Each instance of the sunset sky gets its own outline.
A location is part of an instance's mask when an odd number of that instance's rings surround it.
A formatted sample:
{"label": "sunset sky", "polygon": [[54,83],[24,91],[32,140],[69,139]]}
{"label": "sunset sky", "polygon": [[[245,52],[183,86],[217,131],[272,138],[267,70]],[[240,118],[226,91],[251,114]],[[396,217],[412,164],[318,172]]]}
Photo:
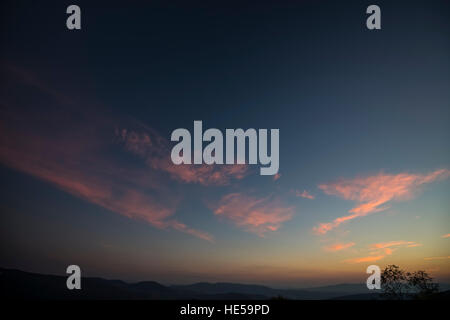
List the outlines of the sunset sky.
{"label": "sunset sky", "polygon": [[[450,282],[450,1],[378,1],[382,14],[382,30],[370,31],[365,28],[365,1],[305,1],[249,4],[172,2],[76,1],[82,11],[82,31],[68,31],[65,25],[67,2],[6,1],[2,3],[0,121],[0,181],[1,235],[0,266],[43,273],[63,274],[70,263],[79,265],[84,275],[130,280],[152,280],[167,284],[222,281],[265,284],[280,287],[294,287],[366,281],[366,266],[396,264],[410,271],[424,269],[441,282]],[[204,128],[280,129],[280,170],[277,176],[260,176],[259,165],[173,165],[170,158],[172,131],[179,127],[193,131],[193,120],[202,120]]]}

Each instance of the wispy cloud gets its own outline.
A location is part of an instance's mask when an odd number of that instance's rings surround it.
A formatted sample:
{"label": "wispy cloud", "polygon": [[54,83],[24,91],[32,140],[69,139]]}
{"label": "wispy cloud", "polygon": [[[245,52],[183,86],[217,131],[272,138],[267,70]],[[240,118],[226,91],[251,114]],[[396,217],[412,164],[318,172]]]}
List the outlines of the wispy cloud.
{"label": "wispy cloud", "polygon": [[281,205],[277,199],[273,200],[268,197],[264,198],[257,198],[238,193],[232,193],[223,197],[213,209],[215,215],[231,220],[238,226],[255,233],[260,236],[264,236],[266,232],[278,230],[281,227],[282,223],[291,219],[293,215],[294,211],[292,207],[286,207]]}
{"label": "wispy cloud", "polygon": [[382,174],[362,178],[358,178],[319,185],[319,188],[329,195],[334,195],[349,200],[355,201],[360,204],[350,210],[348,215],[339,217],[328,223],[321,223],[313,229],[318,234],[324,234],[345,222],[377,212],[385,210],[390,207],[386,203],[395,200],[401,200],[410,199],[414,193],[420,186],[440,179],[444,179],[450,177],[450,170],[446,169],[440,169],[425,175],[404,173],[393,175]]}
{"label": "wispy cloud", "polygon": [[394,251],[400,248],[408,248],[421,246],[422,244],[411,241],[405,241],[402,240],[398,241],[393,241],[376,243],[369,246],[368,251],[369,249],[369,255],[364,257],[348,259],[343,262],[350,263],[354,263],[371,262],[380,260],[384,258],[389,255],[392,255]]}
{"label": "wispy cloud", "polygon": [[406,246],[410,246],[417,245],[419,244],[412,241],[406,241],[400,240],[402,241],[395,241],[376,243],[371,245],[370,248],[373,249],[381,249],[393,247]]}
{"label": "wispy cloud", "polygon": [[438,256],[436,257],[427,257],[423,259],[425,260],[443,260],[450,259],[450,256]]}
{"label": "wispy cloud", "polygon": [[384,255],[380,255],[376,256],[371,255],[369,256],[363,257],[350,259],[344,260],[344,262],[353,264],[356,263],[373,262],[383,259],[385,257]]}
{"label": "wispy cloud", "polygon": [[[2,99],[2,107],[0,115],[0,162],[12,168],[24,172],[49,183],[64,191],[89,202],[132,219],[142,220],[158,228],[172,228],[209,241],[213,240],[212,236],[205,232],[191,228],[173,217],[180,197],[173,192],[157,171],[144,166],[129,165],[121,155],[122,149],[114,142],[115,137],[114,128],[123,120],[113,119],[109,112],[106,117],[99,113],[93,113],[87,105],[81,110],[50,90],[44,90],[45,86],[33,77],[33,81],[26,80],[24,85],[31,85],[41,93],[35,97],[39,103],[39,107],[24,108],[7,99]],[[156,153],[161,152],[157,144],[154,149]],[[150,141],[156,145],[158,139]],[[22,71],[18,77],[22,77]],[[142,146],[134,146],[138,149]]]}
{"label": "wispy cloud", "polygon": [[167,225],[177,230],[194,236],[199,238],[210,242],[214,242],[214,237],[210,234],[206,232],[189,227],[183,223],[180,222],[176,220],[171,220],[167,222]]}
{"label": "wispy cloud", "polygon": [[198,183],[206,186],[215,185],[226,185],[230,183],[232,179],[241,180],[248,174],[248,166],[236,164],[234,165],[177,165],[173,164],[170,158],[170,150],[168,141],[149,128],[145,127],[141,127],[139,131],[125,129],[117,130],[116,135],[123,144],[125,149],[145,159],[148,166],[154,169],[163,171],[169,173],[170,177],[180,182],[187,183]]}
{"label": "wispy cloud", "polygon": [[332,252],[341,251],[349,248],[354,246],[355,244],[354,242],[350,242],[348,243],[339,243],[335,244],[325,247],[325,250]]}
{"label": "wispy cloud", "polygon": [[402,241],[394,241],[378,243],[373,244],[370,246],[370,250],[374,250],[378,253],[383,250],[386,255],[391,255],[395,249],[403,247],[410,247],[408,248],[422,246],[422,244],[411,241],[406,241],[400,240]]}
{"label": "wispy cloud", "polygon": [[407,247],[419,247],[423,245],[419,243],[415,243],[407,245]]}
{"label": "wispy cloud", "polygon": [[449,238],[450,237],[450,233],[446,234],[445,234],[440,237],[444,238]]}
{"label": "wispy cloud", "polygon": [[298,197],[306,198],[311,200],[315,199],[315,197],[309,193],[309,192],[305,190],[302,192],[298,190],[295,190],[295,195]]}

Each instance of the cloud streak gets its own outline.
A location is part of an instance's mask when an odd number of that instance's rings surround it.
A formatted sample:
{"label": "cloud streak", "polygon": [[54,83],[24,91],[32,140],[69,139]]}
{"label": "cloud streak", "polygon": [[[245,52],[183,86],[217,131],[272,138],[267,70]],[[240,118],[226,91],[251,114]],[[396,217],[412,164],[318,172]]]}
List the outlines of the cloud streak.
{"label": "cloud streak", "polygon": [[330,246],[326,247],[325,248],[326,251],[335,252],[344,250],[354,246],[355,244],[354,242],[351,242],[347,243],[340,243],[334,244]]}
{"label": "cloud streak", "polygon": [[247,231],[255,233],[262,237],[268,232],[278,230],[282,224],[292,218],[294,211],[292,207],[287,207],[281,206],[278,200],[272,200],[268,197],[264,198],[257,198],[238,193],[230,193],[232,194],[225,195],[213,209],[215,215],[232,221],[239,227],[246,229]]}
{"label": "cloud streak", "polygon": [[434,260],[443,260],[450,259],[450,256],[438,256],[436,257],[427,257],[423,259],[429,261]]}
{"label": "cloud streak", "polygon": [[379,256],[370,256],[357,258],[349,259],[345,260],[344,262],[352,264],[368,262],[373,262],[378,261],[384,258],[386,256],[382,255],[377,255]]}
{"label": "cloud streak", "polygon": [[[40,83],[33,77],[33,81],[26,80],[22,85],[30,85],[37,90],[36,101],[43,107],[29,106],[19,106],[2,95],[2,108],[0,112],[0,163],[45,181],[70,194],[94,204],[132,219],[142,220],[158,228],[171,228],[213,242],[213,237],[206,232],[194,229],[173,218],[180,197],[175,195],[157,170],[150,170],[145,166],[131,165],[123,160],[123,150],[116,142],[115,128],[124,121],[89,111],[90,107],[76,108],[51,90],[45,90],[45,85]],[[156,134],[152,144],[155,155],[162,154],[161,143]],[[141,146],[135,146],[137,152]],[[18,76],[22,77],[23,71]]]}
{"label": "cloud streak", "polygon": [[355,258],[344,260],[344,262],[352,264],[358,263],[379,261],[389,255],[392,255],[394,251],[400,248],[408,248],[421,246],[422,244],[411,241],[405,241],[401,240],[399,241],[393,241],[376,243],[369,246],[369,255],[364,257]]}
{"label": "cloud streak", "polygon": [[344,223],[354,219],[385,210],[390,207],[388,203],[395,200],[399,201],[412,198],[420,186],[430,183],[439,179],[444,179],[450,177],[450,170],[446,169],[440,169],[425,175],[419,174],[415,174],[403,173],[395,175],[381,174],[373,176],[351,179],[347,179],[336,182],[319,185],[319,188],[326,194],[340,197],[347,200],[355,201],[359,204],[350,210],[348,215],[339,217],[328,223],[321,223],[313,229],[316,234],[324,234]]}
{"label": "cloud streak", "polygon": [[394,241],[378,243],[373,244],[369,247],[372,249],[383,249],[393,247],[406,246],[411,247],[409,246],[417,245],[417,243],[410,241],[406,241],[400,240],[402,241]]}
{"label": "cloud streak", "polygon": [[232,179],[241,180],[248,174],[248,166],[236,164],[232,165],[177,165],[173,164],[170,158],[170,150],[168,141],[160,136],[151,129],[143,127],[140,131],[123,129],[115,131],[117,136],[123,145],[125,149],[145,159],[148,166],[154,169],[163,171],[169,174],[171,178],[183,183],[197,183],[206,186],[219,185],[229,185]]}
{"label": "cloud streak", "polygon": [[315,198],[315,197],[309,193],[309,192],[305,190],[302,192],[298,190],[296,190],[295,193],[296,197],[300,197],[312,200],[316,199]]}

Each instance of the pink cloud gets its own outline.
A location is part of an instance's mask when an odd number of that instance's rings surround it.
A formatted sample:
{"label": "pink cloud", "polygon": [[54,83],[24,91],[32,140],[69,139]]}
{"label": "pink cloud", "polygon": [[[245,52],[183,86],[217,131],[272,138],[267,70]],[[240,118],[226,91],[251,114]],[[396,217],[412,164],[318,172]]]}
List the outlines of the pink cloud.
{"label": "pink cloud", "polygon": [[210,242],[214,242],[214,239],[212,235],[206,232],[191,228],[184,224],[176,220],[171,220],[166,223],[166,224],[171,227],[177,230],[194,236],[199,238]]}
{"label": "pink cloud", "polygon": [[163,138],[151,129],[143,127],[139,132],[131,130],[124,129],[116,131],[116,135],[123,144],[126,150],[144,158],[149,167],[169,173],[170,177],[180,182],[187,183],[198,183],[206,186],[215,185],[226,185],[230,183],[232,179],[241,180],[248,174],[248,165],[242,165],[177,165],[173,164],[170,158],[170,150],[168,141]]}
{"label": "pink cloud", "polygon": [[365,216],[369,214],[385,210],[389,207],[387,203],[394,200],[403,200],[412,198],[415,192],[420,186],[440,179],[444,179],[450,177],[450,170],[444,169],[440,169],[426,175],[402,173],[395,175],[380,174],[363,178],[358,178],[347,180],[342,180],[337,182],[319,185],[319,188],[329,195],[334,195],[349,200],[355,201],[360,204],[348,211],[351,215],[342,216],[328,223],[321,223],[313,230],[318,234],[324,234],[337,227],[341,224],[356,218]]}
{"label": "pink cloud", "polygon": [[311,200],[315,199],[315,197],[309,193],[309,192],[305,190],[302,192],[301,192],[297,190],[296,189],[295,194],[298,197],[306,198]]}
{"label": "pink cloud", "polygon": [[[23,108],[5,100],[1,110],[0,123],[0,163],[43,180],[68,193],[89,202],[132,219],[142,220],[158,228],[171,228],[209,241],[213,240],[212,236],[205,232],[191,228],[173,218],[179,199],[156,170],[150,170],[145,166],[131,166],[118,155],[122,150],[115,142],[114,127],[123,120],[112,118],[109,112],[107,117],[91,112],[87,106],[80,111],[51,90],[44,90],[44,85],[34,85],[37,80],[25,82],[41,91],[40,102],[46,108]],[[147,144],[154,143],[156,154],[162,152],[158,145],[158,137],[154,140],[144,142]],[[141,151],[143,146],[134,144],[136,153]]]}
{"label": "pink cloud", "polygon": [[238,193],[232,193],[223,197],[213,209],[215,215],[228,219],[235,223],[237,226],[242,227],[249,231],[257,234],[260,236],[264,236],[267,231],[276,231],[281,227],[282,223],[291,219],[294,211],[293,208],[281,206],[277,200],[272,201],[268,198],[256,198]]}
{"label": "pink cloud", "polygon": [[282,175],[278,173],[274,175],[273,178],[274,181],[278,180],[281,176]]}
{"label": "pink cloud", "polygon": [[239,180],[244,178],[247,174],[248,167],[245,165],[176,165],[169,163],[162,168],[169,173],[170,173],[171,177],[185,183],[198,183],[206,186],[213,185],[226,185],[230,183],[231,179],[235,179]]}
{"label": "pink cloud", "polygon": [[445,238],[449,238],[450,237],[450,233],[443,235],[440,237]]}
{"label": "pink cloud", "polygon": [[325,248],[325,250],[333,252],[340,251],[347,249],[355,245],[355,243],[354,242],[350,242],[348,243],[340,243],[329,246]]}

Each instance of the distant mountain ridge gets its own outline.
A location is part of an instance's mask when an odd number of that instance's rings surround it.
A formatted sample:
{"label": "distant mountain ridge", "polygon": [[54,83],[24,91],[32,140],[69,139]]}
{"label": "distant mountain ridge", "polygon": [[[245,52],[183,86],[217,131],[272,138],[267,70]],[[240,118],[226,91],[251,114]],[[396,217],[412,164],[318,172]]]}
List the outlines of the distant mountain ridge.
{"label": "distant mountain ridge", "polygon": [[197,292],[205,294],[223,294],[229,292],[237,292],[245,294],[256,294],[268,297],[268,298],[277,297],[283,297],[289,299],[296,299],[315,300],[328,299],[340,296],[344,296],[350,294],[364,294],[373,293],[372,291],[368,290],[365,284],[361,285],[355,284],[330,286],[304,289],[275,289],[270,287],[259,285],[254,285],[234,283],[212,283],[202,282],[189,285],[182,285],[170,286],[177,290],[187,290],[193,292]]}
{"label": "distant mountain ridge", "polygon": [[233,283],[210,283],[204,282],[187,285],[179,285],[165,286],[155,281],[144,281],[130,284],[120,280],[108,280],[101,278],[82,277],[82,290],[67,290],[66,285],[66,276],[36,274],[17,270],[0,268],[0,290],[2,299],[48,299],[65,300],[76,299],[99,300],[150,300],[176,300],[180,299],[217,300],[262,300],[276,298],[310,300],[336,299],[341,300],[372,300],[380,298],[378,293],[368,290],[364,284],[342,284],[322,287],[303,289],[277,289],[261,285],[256,285]]}

